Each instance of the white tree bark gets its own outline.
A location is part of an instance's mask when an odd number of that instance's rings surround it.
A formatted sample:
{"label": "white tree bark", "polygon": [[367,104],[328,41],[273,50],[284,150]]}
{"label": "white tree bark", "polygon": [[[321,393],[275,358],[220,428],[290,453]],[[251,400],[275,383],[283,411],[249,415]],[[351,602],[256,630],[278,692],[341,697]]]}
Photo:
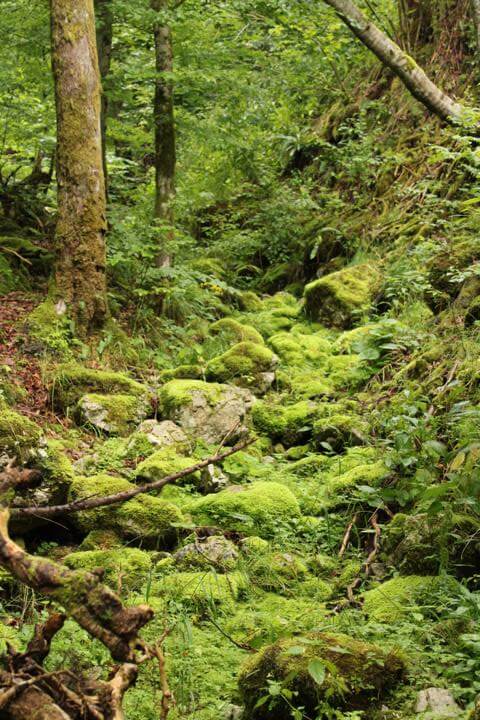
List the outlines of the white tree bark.
{"label": "white tree bark", "polygon": [[[461,122],[465,114],[465,108],[436,86],[417,63],[369,19],[362,12],[351,0],[325,0],[326,3],[334,9],[340,18],[361,41],[387,66],[400,78],[412,95],[427,107],[431,111],[448,123],[457,124]],[[480,0],[474,1],[480,8]]]}

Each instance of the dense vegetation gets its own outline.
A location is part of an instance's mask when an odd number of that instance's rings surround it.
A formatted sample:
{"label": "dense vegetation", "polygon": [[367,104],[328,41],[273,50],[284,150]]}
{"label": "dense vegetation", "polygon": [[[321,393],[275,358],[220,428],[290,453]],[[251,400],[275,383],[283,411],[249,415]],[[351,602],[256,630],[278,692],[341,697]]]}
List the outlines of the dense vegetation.
{"label": "dense vegetation", "polygon": [[[72,70],[83,22],[78,7],[93,8],[92,0],[4,0],[0,20],[0,713],[6,720],[76,718],[147,720],[400,720],[480,717],[480,484],[480,154],[478,139],[480,9],[468,0],[370,0],[359,3],[381,40],[378,51],[362,36],[371,30],[349,20],[352,2],[325,2],[95,0],[97,30],[82,47],[97,48],[100,62],[85,50],[81,73]],[[401,69],[379,61],[382,43],[395,42]],[[427,99],[415,85],[421,70],[434,89]]]}

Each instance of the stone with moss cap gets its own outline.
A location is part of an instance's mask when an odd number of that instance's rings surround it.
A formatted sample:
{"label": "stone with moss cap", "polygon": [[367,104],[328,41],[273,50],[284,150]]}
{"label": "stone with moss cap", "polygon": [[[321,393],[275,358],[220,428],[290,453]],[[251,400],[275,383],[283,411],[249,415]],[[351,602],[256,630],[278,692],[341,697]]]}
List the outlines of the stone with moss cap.
{"label": "stone with moss cap", "polygon": [[26,348],[30,353],[41,354],[47,352],[65,361],[69,360],[73,357],[72,346],[73,341],[70,324],[66,312],[65,305],[55,303],[52,298],[48,298],[38,306],[26,317],[25,326],[28,337]]}
{"label": "stone with moss cap", "polygon": [[31,420],[10,408],[5,401],[0,398],[0,454],[4,453],[10,457],[16,457],[22,462],[36,454],[42,435],[41,429]]}
{"label": "stone with moss cap", "polygon": [[284,332],[276,334],[269,338],[269,344],[280,359],[282,364],[289,367],[320,367],[324,365],[326,358],[331,351],[331,341],[328,335],[325,331],[311,334],[305,334],[295,329],[295,327],[289,332]]}
{"label": "stone with moss cap", "polygon": [[387,623],[393,623],[403,619],[410,613],[420,610],[424,615],[437,616],[439,608],[445,605],[445,598],[451,599],[455,597],[460,597],[462,593],[462,587],[454,578],[445,575],[437,576],[427,576],[409,575],[407,576],[399,576],[382,583],[363,594],[363,610],[371,620]]}
{"label": "stone with moss cap", "polygon": [[77,405],[76,415],[80,423],[99,431],[112,435],[128,436],[145,418],[151,411],[151,405],[147,395],[111,394],[88,393],[80,398]]}
{"label": "stone with moss cap", "polygon": [[159,391],[159,409],[162,416],[176,422],[189,435],[198,439],[203,439],[208,443],[215,444],[222,441],[230,431],[228,445],[246,435],[245,421],[247,413],[253,404],[253,397],[248,390],[217,383],[210,383],[198,380],[172,380],[164,385]]}
{"label": "stone with moss cap", "polygon": [[[161,479],[169,475],[186,469],[195,464],[195,460],[191,458],[180,455],[174,447],[166,447],[155,452],[139,464],[135,470],[134,477],[137,482],[153,482]],[[200,482],[200,474],[197,470],[197,472],[185,477],[183,480],[187,482],[190,481]]]}
{"label": "stone with moss cap", "polygon": [[234,344],[242,342],[249,342],[261,345],[264,345],[264,340],[262,336],[252,325],[244,324],[233,318],[223,318],[213,323],[209,328],[209,333],[215,336],[219,336],[229,344]]}
{"label": "stone with moss cap", "polygon": [[209,570],[214,569],[218,572],[225,572],[233,570],[237,564],[238,556],[238,552],[233,542],[221,535],[216,536],[210,536],[202,540],[196,539],[194,543],[189,543],[176,551],[173,557],[176,564],[184,568],[204,569]]}
{"label": "stone with moss cap", "polygon": [[277,359],[270,349],[257,343],[244,341],[235,345],[221,355],[214,358],[207,363],[206,370],[206,379],[231,383],[252,389],[255,392],[262,394],[270,387],[275,378],[274,371]]}
{"label": "stone with moss cap", "polygon": [[101,567],[105,572],[105,581],[112,586],[128,590],[140,589],[147,578],[152,569],[152,561],[150,555],[146,552],[136,548],[123,547],[107,549],[87,550],[75,552],[66,556],[63,561],[66,566],[74,570],[86,570],[90,572]]}
{"label": "stone with moss cap", "polygon": [[305,400],[291,405],[277,404],[261,401],[255,403],[252,412],[252,419],[256,429],[267,435],[275,441],[280,441],[287,446],[292,446],[308,441],[311,436],[314,422],[318,414],[318,407],[313,401]]}
{"label": "stone with moss cap", "polygon": [[320,451],[327,451],[332,450],[337,453],[342,452],[348,447],[365,444],[368,431],[368,424],[358,416],[338,413],[324,418],[320,418],[315,421],[313,425],[313,439],[316,446]]}
{"label": "stone with moss cap", "polygon": [[348,267],[314,281],[305,287],[305,312],[310,319],[320,322],[328,327],[336,327],[344,329],[349,329],[361,315],[369,310],[380,285],[380,274],[378,269],[374,264],[367,263]]}
{"label": "stone with moss cap", "polygon": [[287,525],[293,520],[300,517],[300,508],[294,495],[286,486],[275,482],[265,482],[259,481],[249,485],[231,486],[216,494],[212,494],[192,502],[187,508],[197,523],[214,525],[231,530],[237,530],[245,533],[267,537],[273,536],[280,527]]}
{"label": "stone with moss cap", "polygon": [[[303,712],[310,717],[315,717],[318,706],[325,702],[331,709],[342,709],[347,710],[360,707],[370,707],[383,699],[387,693],[401,681],[406,669],[404,659],[396,652],[340,634],[312,633],[306,636],[306,642],[302,645],[301,638],[282,639],[264,648],[244,664],[239,674],[239,687],[245,707],[245,720],[288,720],[291,716],[291,707],[279,695],[277,703],[261,702],[270,678],[295,693],[295,703],[303,708]],[[317,671],[314,675],[311,669],[314,664]]]}
{"label": "stone with moss cap", "polygon": [[[140,495],[126,502],[75,514],[74,521],[79,528],[86,533],[99,529],[113,530],[123,538],[141,541],[149,545],[157,544],[160,546],[171,543],[177,536],[176,525],[183,522],[183,516],[180,510],[173,504],[156,497],[148,495]],[[72,485],[69,496],[71,501],[97,495],[101,496],[115,494],[135,487],[130,482],[124,479],[103,474],[89,477],[77,477]]]}
{"label": "stone with moss cap", "polygon": [[122,394],[140,397],[150,395],[149,390],[146,386],[134,380],[123,373],[94,369],[75,364],[66,364],[57,366],[49,381],[50,392],[55,405],[64,410],[76,406],[81,397],[89,393],[100,394]]}

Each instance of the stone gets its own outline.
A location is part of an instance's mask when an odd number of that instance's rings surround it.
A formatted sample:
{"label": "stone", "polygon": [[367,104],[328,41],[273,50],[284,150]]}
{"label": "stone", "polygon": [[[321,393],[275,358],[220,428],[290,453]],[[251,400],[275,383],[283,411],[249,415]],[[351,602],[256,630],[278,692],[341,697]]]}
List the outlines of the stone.
{"label": "stone", "polygon": [[232,569],[235,565],[238,558],[238,553],[234,545],[231,541],[220,535],[207,537],[205,540],[188,544],[173,554],[176,563],[186,567],[197,568],[207,568],[215,567],[215,569],[224,571]]}
{"label": "stone", "polygon": [[145,419],[151,408],[146,396],[125,395],[121,394],[105,395],[91,393],[83,396],[78,402],[77,411],[79,421],[95,429],[108,434],[124,436],[130,434],[141,421]]}
{"label": "stone", "polygon": [[421,691],[418,693],[415,711],[417,713],[426,713],[425,718],[431,717],[440,720],[440,718],[456,718],[461,714],[461,710],[448,689],[432,687]]}
{"label": "stone", "polygon": [[178,449],[189,449],[190,444],[186,434],[177,424],[169,420],[165,420],[160,422],[150,419],[141,423],[137,431],[145,436],[149,443],[157,449],[161,449],[170,446],[174,446]]}

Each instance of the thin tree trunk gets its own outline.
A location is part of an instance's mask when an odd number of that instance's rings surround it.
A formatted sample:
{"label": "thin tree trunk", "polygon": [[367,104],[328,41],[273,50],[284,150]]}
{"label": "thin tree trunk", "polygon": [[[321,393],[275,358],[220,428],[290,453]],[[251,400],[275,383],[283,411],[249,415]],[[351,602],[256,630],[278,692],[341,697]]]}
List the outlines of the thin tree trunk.
{"label": "thin tree trunk", "polygon": [[93,0],[50,0],[52,31],[52,57],[55,85],[57,120],[57,147],[58,215],[56,234],[57,259],[56,280],[58,293],[76,323],[78,332],[83,335],[104,322],[107,312],[105,264],[106,202],[103,168],[100,117],[100,84],[95,29]]}
{"label": "thin tree trunk", "polygon": [[475,29],[477,45],[478,50],[480,51],[480,0],[472,0],[472,8],[474,20]]}
{"label": "thin tree trunk", "polygon": [[447,122],[453,124],[461,122],[465,111],[463,107],[437,87],[411,57],[369,20],[351,0],[325,0],[337,13],[340,18],[361,41],[387,66],[400,78],[411,94],[431,111]]}
{"label": "thin tree trunk", "polygon": [[113,36],[113,17],[110,0],[95,0],[95,11],[97,22],[97,30],[96,35],[100,75],[102,83],[101,104],[101,126],[102,148],[102,158],[106,189],[108,195],[108,175],[106,157],[107,123],[108,119],[109,103],[108,95],[105,90],[105,82],[110,72],[112,52]]}
{"label": "thin tree trunk", "polygon": [[[176,144],[174,117],[173,84],[171,77],[173,70],[173,53],[171,31],[164,18],[160,17],[154,26],[156,79],[155,84],[154,111],[155,143],[155,202],[154,215],[161,225],[172,228],[174,219],[172,206],[175,190]],[[168,253],[161,246],[156,263],[160,266],[168,266],[171,260]],[[162,14],[168,9],[168,0],[152,0],[152,9]],[[170,228],[164,236],[167,240],[171,238],[172,231]]]}

